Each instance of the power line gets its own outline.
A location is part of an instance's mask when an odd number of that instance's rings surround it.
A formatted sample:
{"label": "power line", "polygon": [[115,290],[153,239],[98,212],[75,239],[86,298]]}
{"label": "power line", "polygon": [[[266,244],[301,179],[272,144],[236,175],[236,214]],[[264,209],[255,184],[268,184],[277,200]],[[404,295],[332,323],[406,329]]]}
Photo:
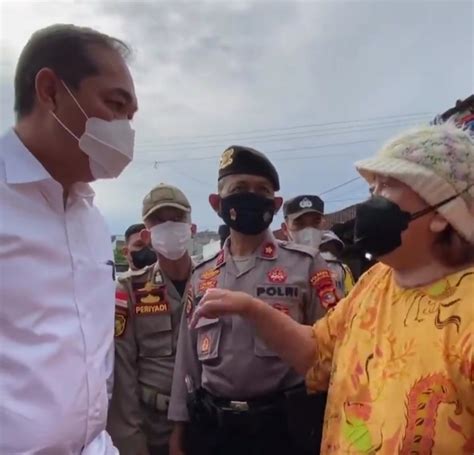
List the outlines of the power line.
{"label": "power line", "polygon": [[[204,135],[196,135],[186,136],[192,139],[200,139],[231,136],[241,135],[272,131],[287,131],[297,129],[315,127],[321,127],[333,125],[352,123],[363,123],[402,118],[409,117],[431,116],[435,114],[428,112],[421,112],[419,113],[415,113],[381,116],[371,117],[363,119],[343,120],[320,123],[314,123],[290,126],[288,127],[281,127],[263,128],[250,130],[221,133],[216,133]],[[168,139],[181,138],[184,136],[164,136],[163,139]]]}
{"label": "power line", "polygon": [[[407,119],[398,121],[396,123],[361,126],[357,125],[351,125],[330,130],[311,132],[308,131],[303,134],[298,133],[298,136],[291,136],[275,135],[264,137],[235,138],[234,142],[258,141],[263,142],[273,142],[297,140],[316,137],[331,136],[336,136],[344,134],[356,133],[394,127],[403,127],[412,125],[413,120]],[[152,144],[144,146],[138,146],[136,151],[140,150],[145,153],[172,153],[193,151],[199,149],[205,149],[213,147],[222,147],[222,142],[214,142],[212,143],[196,143],[196,145],[187,144],[172,144],[168,145]],[[145,150],[151,147],[155,148],[159,150]],[[177,148],[166,148],[170,146]]]}
{"label": "power line", "polygon": [[317,193],[320,195],[320,196],[328,193],[347,185],[360,179],[362,178],[359,176],[356,177],[351,179],[335,186],[328,189],[322,192]]}
{"label": "power line", "polygon": [[[267,156],[272,157],[277,154],[289,152],[294,152],[302,150],[310,150],[324,148],[359,144],[377,142],[379,139],[365,139],[367,140],[352,141],[324,144],[305,146],[294,148],[288,148],[280,149],[267,153]],[[207,155],[209,156],[194,157],[178,159],[160,160],[142,160],[138,159],[133,161],[140,163],[140,162],[155,163],[157,167],[162,164],[178,163],[185,163],[193,161],[200,161],[205,160],[218,159],[221,155]],[[346,152],[342,154],[311,155],[310,157],[340,156],[344,156],[350,154]],[[307,157],[292,157],[293,159],[304,158],[309,158]]]}

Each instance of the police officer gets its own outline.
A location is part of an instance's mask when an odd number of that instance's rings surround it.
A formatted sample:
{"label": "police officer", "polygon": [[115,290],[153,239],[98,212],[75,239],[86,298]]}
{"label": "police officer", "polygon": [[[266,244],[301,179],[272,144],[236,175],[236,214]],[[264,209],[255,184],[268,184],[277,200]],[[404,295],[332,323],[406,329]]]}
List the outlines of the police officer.
{"label": "police officer", "polygon": [[324,212],[324,203],[322,199],[315,195],[301,195],[286,201],[283,206],[284,223],[282,225],[282,230],[290,241],[300,244],[309,246],[318,249],[322,238],[322,232],[321,228]]}
{"label": "police officer", "polygon": [[329,230],[323,232],[320,248],[321,255],[327,263],[331,271],[333,280],[335,283],[340,298],[345,297],[351,290],[354,286],[355,282],[352,272],[348,265],[341,261],[341,256],[345,247],[345,246],[342,240],[333,232]]}
{"label": "police officer", "polygon": [[208,288],[224,288],[244,291],[262,299],[275,308],[301,323],[310,324],[323,315],[328,307],[336,303],[335,287],[324,262],[314,249],[292,243],[278,243],[268,229],[277,210],[281,207],[282,199],[274,195],[280,188],[278,174],[271,162],[261,153],[248,147],[232,146],[222,153],[219,170],[218,194],[212,194],[209,199],[212,207],[230,228],[230,235],[219,254],[195,268],[181,325],[169,416],[176,424],[172,437],[171,454],[252,454],[293,455],[314,453],[314,430],[312,423],[316,417],[307,413],[311,406],[303,384],[303,378],[266,346],[256,335],[252,325],[237,317],[230,316],[217,319],[202,319],[194,330],[187,325],[193,312]]}
{"label": "police officer", "polygon": [[[188,251],[192,228],[190,219],[191,207],[188,200],[181,190],[173,186],[161,184],[150,191],[143,201],[142,215],[146,229],[139,232],[143,247],[151,243],[159,261],[153,266],[148,266],[133,274],[127,274],[119,280],[116,295],[115,343],[116,347],[114,389],[109,415],[108,428],[115,444],[122,455],[158,455],[167,454],[171,423],[167,421],[167,416],[180,320],[191,270],[191,260]],[[131,253],[131,259],[137,256]]]}
{"label": "police officer", "polygon": [[[332,255],[327,251],[334,248],[340,254],[344,248],[344,244],[335,234],[330,231],[323,231],[322,227],[324,212],[324,203],[321,198],[315,195],[301,195],[286,201],[283,207],[284,217],[284,222],[281,227],[288,239],[296,243],[310,246],[320,250],[322,256],[326,261],[335,283],[339,299],[345,297],[352,288],[354,284],[354,280],[351,272],[348,266],[342,263],[337,256]],[[322,246],[323,238],[326,244]]]}

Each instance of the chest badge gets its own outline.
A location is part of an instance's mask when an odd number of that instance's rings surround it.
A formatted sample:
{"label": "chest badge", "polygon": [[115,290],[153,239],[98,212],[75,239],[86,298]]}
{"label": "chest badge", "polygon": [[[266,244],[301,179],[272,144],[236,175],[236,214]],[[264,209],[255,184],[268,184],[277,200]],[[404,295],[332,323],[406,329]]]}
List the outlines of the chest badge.
{"label": "chest badge", "polygon": [[271,270],[267,273],[268,278],[271,283],[285,283],[287,279],[287,274],[285,270],[280,267],[276,267]]}

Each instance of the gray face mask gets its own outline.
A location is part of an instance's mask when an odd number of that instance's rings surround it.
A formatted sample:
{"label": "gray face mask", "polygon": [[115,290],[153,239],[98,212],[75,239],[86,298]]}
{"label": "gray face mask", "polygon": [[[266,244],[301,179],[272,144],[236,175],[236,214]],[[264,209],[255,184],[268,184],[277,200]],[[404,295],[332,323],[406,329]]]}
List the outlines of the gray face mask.
{"label": "gray face mask", "polygon": [[318,249],[320,245],[322,237],[322,230],[312,227],[307,227],[297,231],[293,231],[289,230],[289,234],[290,240],[295,243],[309,246]]}

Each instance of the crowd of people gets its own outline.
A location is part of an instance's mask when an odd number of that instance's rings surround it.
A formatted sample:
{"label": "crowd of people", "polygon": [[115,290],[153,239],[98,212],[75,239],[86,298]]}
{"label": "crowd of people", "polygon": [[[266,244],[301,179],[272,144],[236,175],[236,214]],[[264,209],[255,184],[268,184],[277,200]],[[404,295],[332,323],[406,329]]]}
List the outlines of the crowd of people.
{"label": "crowd of people", "polygon": [[[350,267],[341,259],[346,244],[324,224],[324,202],[317,194],[301,194],[283,201],[278,171],[267,155],[249,146],[233,145],[222,152],[216,172],[216,192],[209,196],[209,204],[223,223],[220,227],[221,249],[216,255],[196,264],[189,255],[188,244],[195,231],[190,200],[179,187],[166,183],[152,184],[141,205],[142,218],[126,229],[124,253],[130,269],[116,277],[108,230],[93,201],[94,194],[88,182],[117,177],[133,157],[134,132],[129,123],[138,107],[133,82],[126,63],[127,46],[121,41],[90,29],[58,24],[35,32],[22,52],[15,77],[15,126],[0,139],[0,198],[3,217],[0,226],[0,352],[1,356],[0,445],[1,454],[76,455],[169,455],[460,454],[474,454],[474,94],[459,102],[428,125],[415,126],[388,141],[375,156],[354,164],[373,194],[356,208],[353,247],[374,257],[376,264],[355,282]],[[276,239],[270,227],[277,211],[282,210],[285,241]]]}

